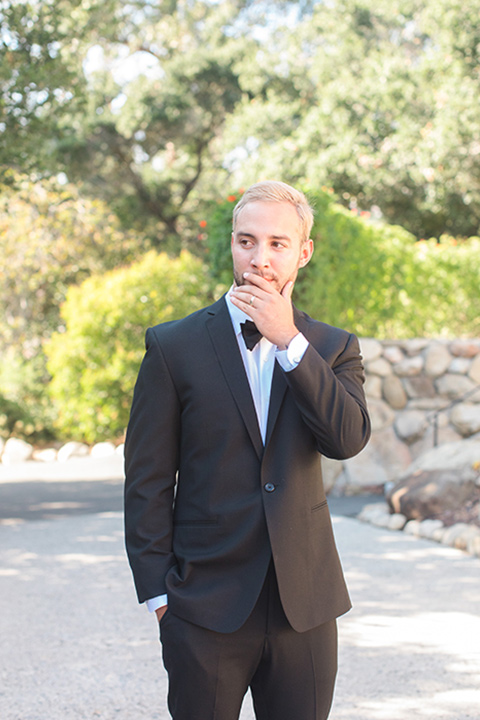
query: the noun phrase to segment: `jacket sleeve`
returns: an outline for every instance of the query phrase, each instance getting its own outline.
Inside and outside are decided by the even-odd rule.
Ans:
[[[328,457],[341,460],[354,456],[366,445],[370,436],[370,424],[363,387],[364,379],[364,372],[359,350],[358,340],[354,335],[345,333],[346,340],[339,349],[328,357],[328,361],[310,344],[298,366],[294,370],[285,373],[286,380],[304,420],[314,434],[319,452]]]
[[[176,562],[172,550],[173,502],[178,463],[180,428],[180,407],[176,391],[163,354],[154,331],[149,329],[146,336],[146,351],[136,383],[125,445],[125,532],[127,553],[133,574],[139,602],[166,593],[165,578],[168,571]]]

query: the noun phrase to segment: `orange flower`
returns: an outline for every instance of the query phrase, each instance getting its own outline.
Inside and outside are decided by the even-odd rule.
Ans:
[[[227,201],[230,202],[235,202],[236,200],[236,196],[234,195],[230,195],[227,197]]]
[[[199,226],[203,228],[205,228],[207,226],[207,222],[206,220],[202,220],[199,222]]]

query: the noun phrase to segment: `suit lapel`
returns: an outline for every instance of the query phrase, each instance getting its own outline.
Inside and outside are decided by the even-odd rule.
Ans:
[[[243,419],[259,458],[263,456],[263,446],[257,418],[248,380],[240,353],[229,313],[223,297],[208,309],[206,324],[211,339],[222,371]]]
[[[284,397],[288,385],[283,372],[277,361],[275,362],[270,399],[265,447],[268,443],[272,435]],[[295,324],[299,330],[305,334],[306,324],[301,314],[294,306],[294,318]]]
[[[265,446],[267,445],[271,437],[278,415],[287,386],[287,384],[282,370],[277,361],[275,361],[271,390],[269,406],[267,428]]]

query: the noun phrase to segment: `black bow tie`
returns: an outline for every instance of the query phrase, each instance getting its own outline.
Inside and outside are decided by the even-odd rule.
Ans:
[[[242,334],[246,345],[249,351],[253,350],[256,344],[262,339],[263,335],[259,331],[256,326],[254,322],[248,320],[240,325]]]

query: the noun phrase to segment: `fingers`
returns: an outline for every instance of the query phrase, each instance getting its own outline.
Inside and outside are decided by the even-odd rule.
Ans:
[[[249,310],[257,310],[264,307],[264,302],[271,306],[271,303],[277,304],[278,299],[282,298],[282,302],[287,301],[288,305],[291,306],[291,298],[294,286],[294,282],[290,280],[284,286],[280,292],[272,282],[254,273],[244,273],[243,277],[247,283],[234,287],[230,295],[233,300],[238,302],[241,309],[249,314]]]
[[[294,282],[292,281],[288,281],[283,288],[281,294],[285,299],[290,300],[293,292]]]
[[[230,297],[234,305],[238,307],[248,315],[253,320],[252,311],[258,308],[258,299],[250,292],[240,292],[236,289],[230,293]]]
[[[242,310],[248,313],[248,310],[257,307],[258,309],[258,301],[265,297],[264,292],[271,292],[272,289],[269,284],[265,279],[255,275],[252,273],[245,273],[243,277],[248,282],[243,285],[234,287],[230,295],[232,299],[235,299],[242,304]]]
[[[286,282],[281,292],[269,281],[252,273],[245,273],[243,277],[247,281],[243,285],[235,287],[230,294],[232,302],[254,321],[258,329],[266,339],[281,349],[285,349],[292,338],[298,332],[294,324],[292,304],[290,300],[294,282],[290,281]]]
[[[261,289],[269,292],[272,290],[272,286],[269,281],[262,277],[253,273],[244,273],[243,278],[247,280],[250,285],[256,286]],[[245,287],[244,285],[240,287]]]
[[[249,285],[257,286],[258,288],[267,292],[277,291],[274,285],[268,280],[254,273],[244,273],[243,278],[247,280]],[[294,282],[289,280],[282,289],[280,293],[285,299],[290,300],[293,292]],[[240,286],[244,288],[246,286]]]

